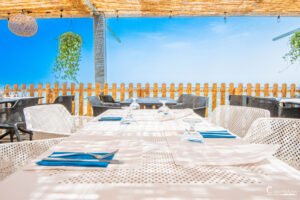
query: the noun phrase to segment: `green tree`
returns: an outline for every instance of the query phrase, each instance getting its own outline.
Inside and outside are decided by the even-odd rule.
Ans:
[[[290,51],[286,54],[285,54],[283,58],[287,61],[291,63],[292,64],[293,64],[299,59],[300,55],[300,31],[296,32],[295,32],[291,38],[290,41],[289,46],[290,44]]]
[[[56,58],[54,66],[53,71],[57,80],[62,79],[62,80],[78,82],[77,80],[77,76],[79,71],[79,63],[81,56],[82,39],[81,36],[75,33],[71,32],[68,32],[64,33],[59,37],[58,54]]]

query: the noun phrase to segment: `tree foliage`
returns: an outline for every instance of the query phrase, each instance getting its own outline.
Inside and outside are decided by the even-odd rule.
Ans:
[[[75,33],[71,32],[68,32],[64,33],[59,37],[58,54],[56,58],[53,70],[56,79],[59,79],[73,81],[77,82],[77,77],[79,70],[79,63],[81,56],[82,39],[81,36]]]
[[[300,55],[300,31],[296,32],[295,32],[291,38],[290,41],[289,46],[290,44],[290,50],[286,55],[285,53],[284,59],[292,64],[293,64],[299,59]]]

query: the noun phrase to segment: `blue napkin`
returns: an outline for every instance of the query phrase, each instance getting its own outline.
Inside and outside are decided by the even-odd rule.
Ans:
[[[102,117],[98,120],[101,121],[121,121],[122,119],[122,117]]]
[[[202,138],[235,138],[237,137],[231,134],[226,130],[222,130],[220,131],[204,131],[206,132],[202,131],[204,132],[200,131],[199,133],[204,137]]]
[[[109,163],[105,162],[94,162],[98,160],[97,159],[90,155],[84,154],[85,153],[81,154],[63,156],[58,156],[56,155],[62,154],[77,153],[75,152],[54,152],[47,158],[56,158],[75,159],[82,160],[82,159],[86,160],[90,160],[90,162],[88,161],[77,161],[79,162],[73,161],[67,161],[47,160],[43,160],[36,162],[37,165],[46,166],[65,166],[84,167],[101,167],[105,168],[107,167]],[[113,155],[106,158],[104,159],[107,160],[112,160],[114,156],[115,155]],[[108,153],[93,153],[91,154],[100,155],[105,155]]]

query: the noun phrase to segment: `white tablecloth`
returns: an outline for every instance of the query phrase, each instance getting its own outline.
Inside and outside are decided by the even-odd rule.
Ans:
[[[234,166],[193,166],[176,165],[171,149],[168,145],[169,139],[179,137],[183,134],[186,124],[182,122],[180,111],[175,111],[173,120],[162,120],[162,116],[158,114],[156,110],[141,110],[133,112],[134,123],[127,125],[116,122],[99,122],[95,120],[41,156],[45,157],[54,151],[110,151],[117,149],[121,151],[114,157],[125,162],[119,165],[110,164],[108,168],[43,167],[37,166],[32,162],[21,170],[0,183],[0,200],[85,200],[112,199],[213,199],[300,199],[300,173],[282,162],[272,157],[259,163]],[[246,144],[242,139],[205,139],[205,145],[230,145]],[[126,116],[125,110],[109,110],[101,116]],[[206,128],[220,128],[207,123],[198,124],[197,129]],[[183,117],[198,117],[195,113]]]

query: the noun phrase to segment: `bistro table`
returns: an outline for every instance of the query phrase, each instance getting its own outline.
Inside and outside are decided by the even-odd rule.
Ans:
[[[97,118],[105,116],[111,116],[126,117],[126,110],[108,110],[91,122],[56,146],[52,148],[35,160],[39,160],[49,155],[54,151],[74,151],[87,152],[120,150],[114,158],[125,162],[121,164],[111,164],[106,168],[44,167],[35,165],[34,160],[23,168],[0,183],[0,194],[1,200],[68,200],[133,199],[240,199],[296,199],[300,198],[300,172],[272,156],[258,163],[232,166],[199,166],[195,167],[176,164],[170,147],[172,141],[181,138],[186,126],[182,119],[191,118],[204,119],[192,112],[185,110],[172,110],[173,113],[171,117],[161,115],[155,110],[137,110],[131,111],[135,122],[128,124],[123,124],[118,121],[99,122]],[[219,144],[231,146],[237,144],[247,144],[243,139],[238,138],[234,139],[206,139],[205,144],[189,143],[189,145],[204,145],[208,147]],[[197,128],[219,128],[205,121],[197,125]]]
[[[137,97],[136,102],[141,105],[142,108],[157,108],[162,105],[162,104],[161,100],[166,101],[166,105],[169,106],[176,105],[177,103],[177,101],[173,99],[169,98],[154,98],[148,97],[146,98],[138,98]],[[126,100],[119,103],[123,106],[129,106],[133,101],[133,99],[131,97],[130,99],[126,99]]]

